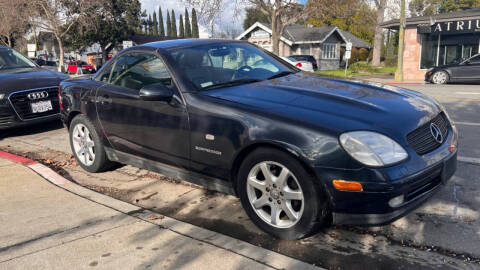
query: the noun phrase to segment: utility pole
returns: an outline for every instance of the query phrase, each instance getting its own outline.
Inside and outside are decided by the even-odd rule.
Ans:
[[[399,81],[399,82],[403,81],[404,78],[403,73],[403,64],[404,44],[405,24],[405,0],[401,0],[401,11],[399,29],[399,39],[398,54],[398,58],[397,69],[395,75],[395,81]]]

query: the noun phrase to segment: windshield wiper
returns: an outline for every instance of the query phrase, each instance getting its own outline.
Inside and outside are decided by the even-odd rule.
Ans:
[[[280,72],[268,78],[268,80],[269,80],[281,77],[295,73],[296,72],[290,71],[283,71],[281,72]]]
[[[203,90],[209,90],[218,88],[234,86],[244,84],[252,83],[261,81],[263,80],[250,78],[248,79],[241,79],[227,82],[211,85],[200,89]]]

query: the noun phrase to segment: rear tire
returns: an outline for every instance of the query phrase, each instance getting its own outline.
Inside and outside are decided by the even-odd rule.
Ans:
[[[288,240],[300,239],[316,233],[320,227],[328,222],[329,215],[327,198],[321,187],[313,181],[317,180],[304,168],[300,162],[290,155],[282,151],[272,148],[259,148],[247,156],[240,166],[237,182],[237,190],[244,209],[250,218],[260,229],[277,238]],[[264,172],[270,176],[265,177]]]
[[[447,84],[449,80],[449,76],[447,72],[443,71],[436,71],[432,76],[432,82],[435,84]]]
[[[102,142],[92,123],[83,114],[79,114],[72,120],[69,128],[70,144],[72,151],[78,164],[85,170],[93,173],[102,172],[112,167],[115,163],[109,160],[108,159]]]

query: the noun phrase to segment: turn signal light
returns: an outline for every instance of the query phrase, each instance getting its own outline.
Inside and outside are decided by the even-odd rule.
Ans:
[[[455,151],[456,147],[454,144],[451,144],[448,149],[450,149],[448,150],[452,153]]]
[[[362,187],[361,183],[352,181],[338,180],[333,180],[333,185],[337,190],[346,191],[363,191],[363,187]]]
[[[63,110],[63,106],[61,94],[61,85],[60,87],[59,85],[58,90],[59,106],[60,110]]]

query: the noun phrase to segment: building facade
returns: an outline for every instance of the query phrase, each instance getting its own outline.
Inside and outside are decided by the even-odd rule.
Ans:
[[[317,61],[319,69],[324,70],[330,70],[339,68],[342,58],[342,47],[345,47],[347,42],[351,42],[353,47],[371,49],[369,44],[350,33],[342,30],[334,26],[314,27],[299,25],[293,25],[285,28],[283,35],[280,39],[279,50],[279,56],[286,57],[292,55],[312,55]],[[269,25],[257,22],[239,36],[236,39],[247,40],[252,43],[269,51],[273,51],[272,40],[272,32]]]
[[[436,66],[440,66],[458,62],[472,57],[480,52],[480,9],[471,9],[468,10],[430,16],[407,18],[406,23],[403,62],[403,71],[405,80],[423,80],[428,69]],[[383,23],[382,26],[387,29],[399,30],[399,20],[394,20]]]

